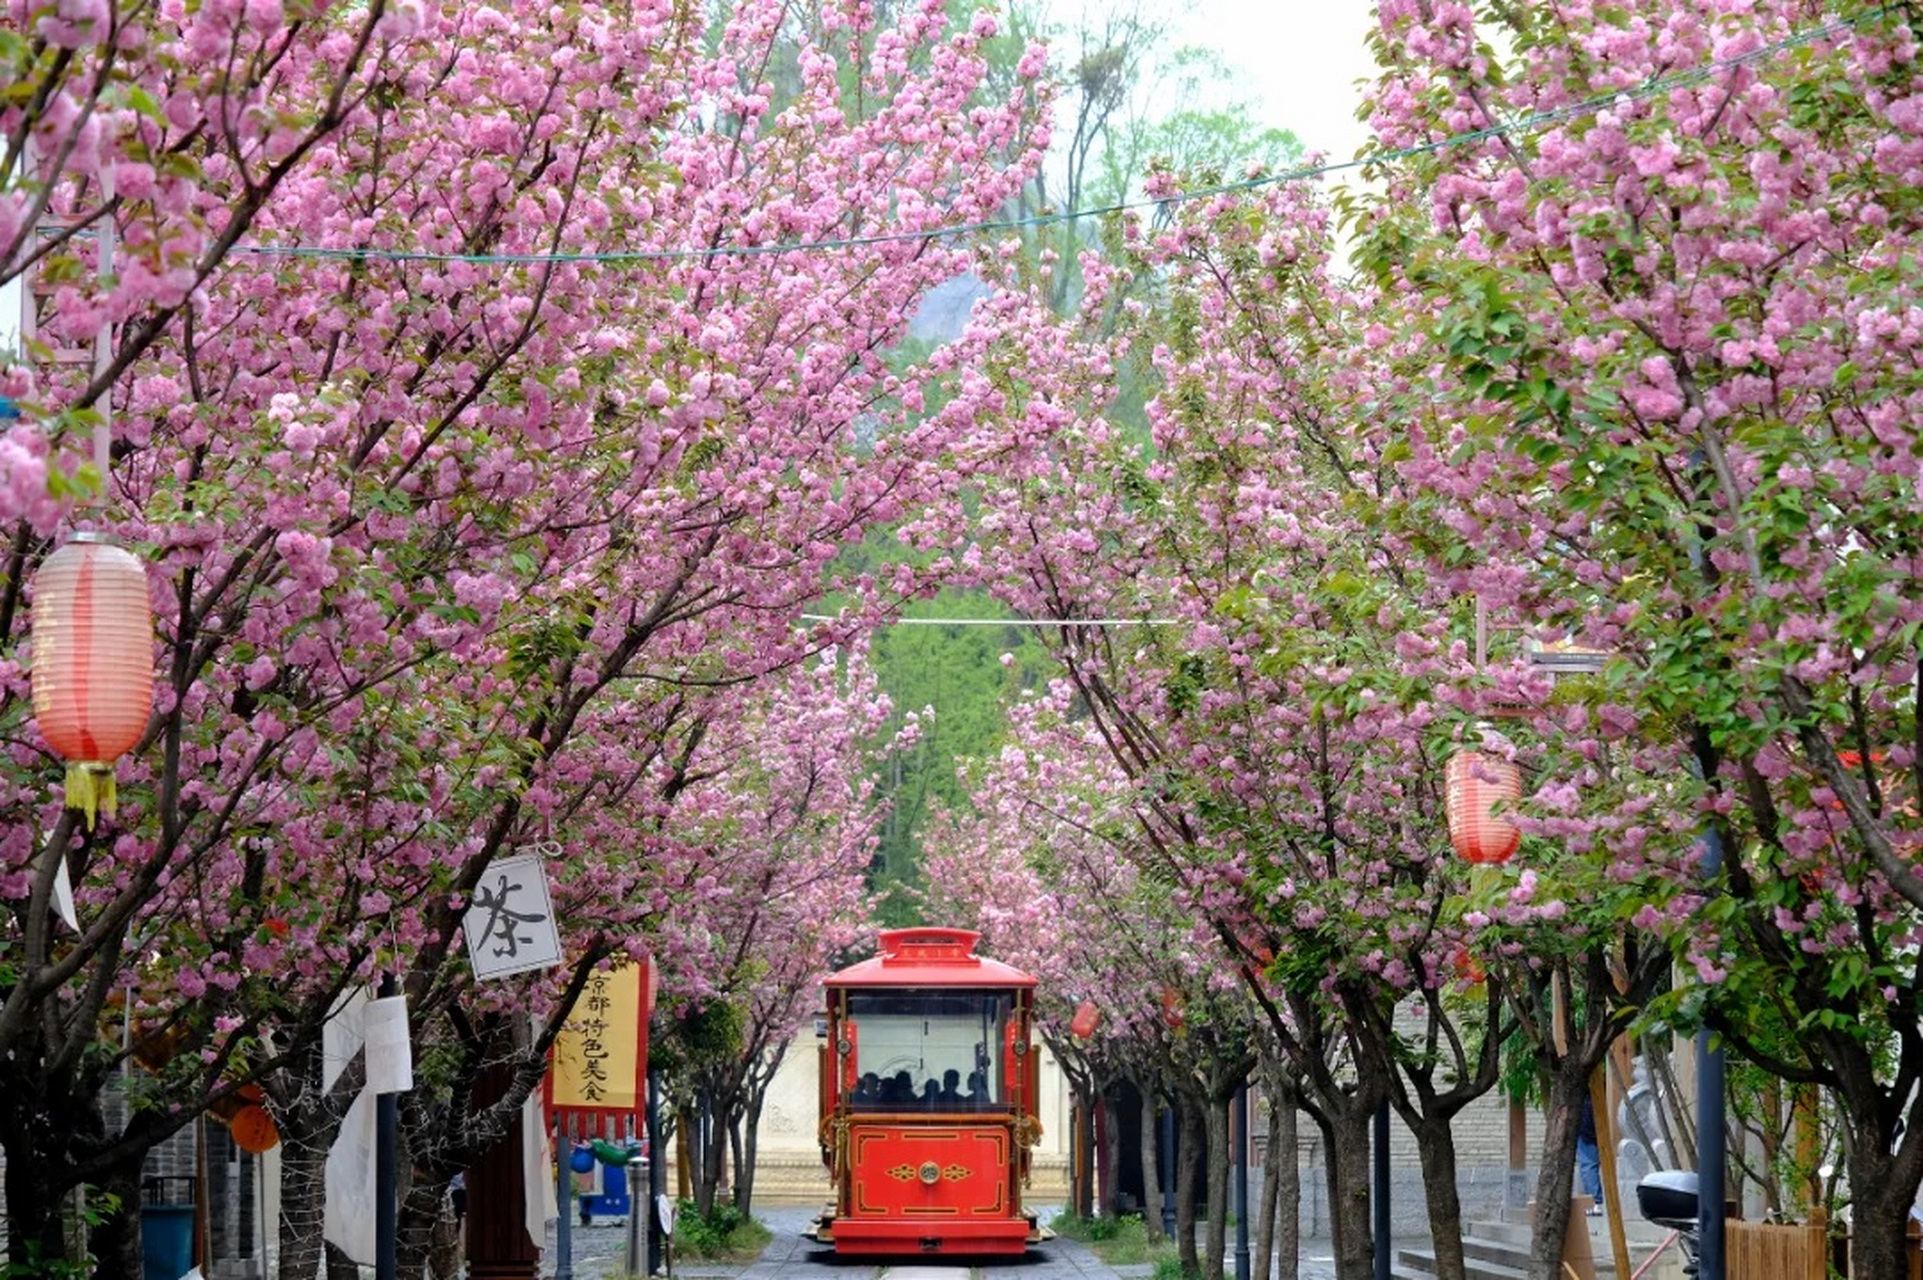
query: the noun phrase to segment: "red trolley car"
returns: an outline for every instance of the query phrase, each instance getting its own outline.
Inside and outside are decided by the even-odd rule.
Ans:
[[[1040,1132],[1037,1116],[1038,1054],[1030,1050],[1034,977],[973,952],[980,934],[957,928],[914,928],[881,932],[881,954],[827,978],[826,1043],[821,1047],[820,1135],[837,1197],[810,1233],[841,1255],[924,1254],[1019,1254],[1044,1235],[1021,1203],[1033,1145]]]

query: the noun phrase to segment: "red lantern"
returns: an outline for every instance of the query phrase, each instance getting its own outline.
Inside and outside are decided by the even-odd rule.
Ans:
[[[1184,1026],[1185,1020],[1182,1008],[1181,994],[1172,986],[1165,986],[1161,993],[1164,1021],[1173,1030],[1180,1030]]]
[[[46,560],[34,578],[31,679],[35,716],[45,740],[67,761],[65,803],[82,811],[91,830],[97,810],[113,815],[116,799],[112,761],[137,744],[147,726],[152,706],[153,636],[145,568],[138,559],[100,534],[80,533]]]
[[[1091,1037],[1100,1024],[1101,1012],[1092,1000],[1084,1000],[1077,1008],[1070,1025],[1071,1033],[1082,1040]]]
[[[251,1104],[240,1109],[229,1122],[230,1134],[236,1146],[251,1154],[263,1153],[279,1143],[280,1137],[276,1125],[269,1112],[262,1106]]]
[[[1466,861],[1477,864],[1498,864],[1506,862],[1520,846],[1520,832],[1512,822],[1494,812],[1498,805],[1511,809],[1521,798],[1521,777],[1519,767],[1503,757],[1475,751],[1459,751],[1448,761],[1445,771],[1448,827],[1455,850]]]

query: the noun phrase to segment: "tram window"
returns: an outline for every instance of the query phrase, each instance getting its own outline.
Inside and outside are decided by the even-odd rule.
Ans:
[[[859,1082],[849,1101],[856,1110],[973,1110],[1005,1108],[1007,1099],[1000,1048],[1011,1005],[1007,993],[921,992],[849,992],[848,1018],[857,1028]]]

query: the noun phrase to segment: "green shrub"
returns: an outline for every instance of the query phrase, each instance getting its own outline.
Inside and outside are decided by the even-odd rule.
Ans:
[[[1134,1265],[1158,1260],[1163,1253],[1172,1251],[1172,1245],[1165,1241],[1151,1240],[1146,1223],[1140,1215],[1088,1218],[1064,1212],[1051,1221],[1050,1226],[1056,1234],[1085,1242],[1101,1261],[1111,1266]]]
[[[673,1246],[677,1254],[711,1260],[751,1261],[759,1255],[773,1236],[767,1228],[744,1214],[732,1203],[720,1202],[706,1218],[699,1214],[693,1202],[682,1200],[676,1214]]]

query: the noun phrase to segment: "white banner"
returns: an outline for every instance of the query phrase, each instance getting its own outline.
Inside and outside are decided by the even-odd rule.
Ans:
[[[365,1005],[364,1018],[367,1088],[375,1094],[404,1093],[413,1087],[411,1044],[405,996],[396,995],[373,1000]]]

